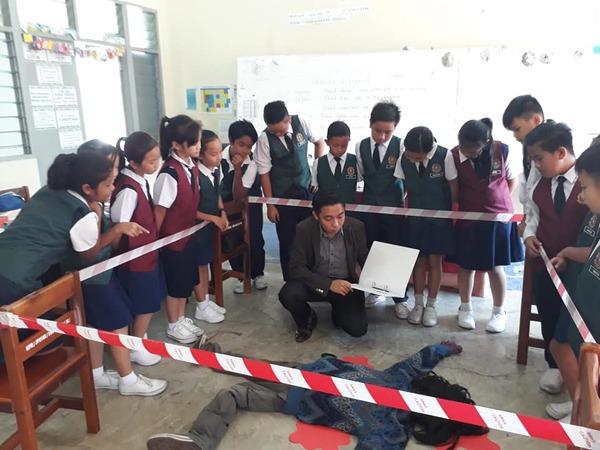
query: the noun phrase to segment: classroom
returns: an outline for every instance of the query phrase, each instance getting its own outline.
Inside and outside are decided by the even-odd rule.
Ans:
[[[583,233],[597,225],[592,205],[569,190],[553,223],[547,225],[536,183],[553,192],[573,173],[572,189],[581,189],[585,179],[595,180],[595,172],[574,162],[600,133],[600,90],[600,1],[561,1],[331,0],[232,2],[181,0],[0,0],[0,192],[27,185],[33,207],[36,193],[54,203],[53,190],[65,191],[74,223],[61,228],[70,238],[71,258],[55,261],[62,273],[90,266],[85,253],[94,249],[94,263],[114,255],[180,231],[204,220],[213,223],[196,233],[138,260],[148,278],[124,281],[118,267],[110,277],[129,300],[136,301],[128,289],[139,286],[136,298],[166,294],[146,310],[85,310],[91,327],[178,345],[205,345],[204,349],[264,361],[312,362],[328,354],[382,371],[427,347],[451,357],[435,366],[435,373],[467,389],[476,405],[555,422],[571,413],[570,378],[563,383],[561,359],[578,365],[569,345],[573,324],[565,308],[541,313],[542,323],[523,318],[523,303],[533,292],[560,298],[542,264],[546,286],[523,263],[529,248],[517,234],[518,219],[531,214],[531,206],[524,208],[517,184],[520,178],[538,217],[537,230],[521,229],[521,236],[536,242],[542,232],[553,241],[558,224]],[[38,449],[199,449],[203,438],[186,435],[199,413],[223,390],[233,391],[247,379],[146,352],[95,346],[90,351],[94,381],[108,384],[95,390],[101,431],[88,434],[83,412],[60,409],[34,431]],[[218,426],[225,428],[207,447],[272,449],[449,448],[450,440],[431,447],[417,441],[406,425],[396,445],[350,434],[308,424],[310,420],[276,406],[241,406]],[[399,230],[445,249],[414,252],[423,273],[442,266],[438,299],[416,294],[415,271],[405,294],[379,296],[345,286],[360,282],[335,255],[353,238],[414,247],[396,236]],[[264,240],[256,269],[247,284],[232,278],[222,282],[222,304],[207,292],[208,266],[215,257],[215,230],[234,223],[225,207],[223,186],[229,174],[229,195],[286,198],[324,202],[313,215],[308,208],[249,203],[250,245]],[[385,207],[452,210],[515,215],[511,222],[484,218],[489,228],[505,230],[510,241],[508,262],[477,268],[459,258],[468,244],[476,248],[485,233],[455,232],[450,219],[402,218],[403,214],[349,213],[339,222],[340,201]],[[492,426],[487,434],[478,429],[459,439],[457,449],[561,449],[566,441],[529,437],[524,425]],[[344,283],[324,287],[298,281],[300,220],[317,226],[316,249],[329,245],[329,277]],[[536,131],[521,137],[506,109],[513,98],[530,94],[544,107]],[[465,171],[479,177],[476,159],[487,151],[488,209],[474,210],[460,196]],[[130,163],[122,172],[104,195],[86,179],[85,164],[117,173],[98,152],[111,158],[113,145],[126,152]],[[35,215],[20,214],[0,235],[0,291],[16,285],[16,270],[5,256],[13,252],[10,228],[22,221],[34,228]],[[544,133],[569,137],[573,145],[560,142],[562,171],[547,175],[535,151],[557,155],[544,147],[551,140]],[[442,182],[448,197],[432,204],[411,193],[434,157],[429,179]],[[329,166],[334,185],[336,161],[352,191],[349,198],[328,196],[316,168]],[[348,311],[350,299],[359,298],[361,319],[335,312],[327,290],[348,301],[337,311]],[[0,442],[17,430],[16,418],[0,409]],[[535,339],[552,339],[548,352],[536,345],[517,347],[525,325]],[[245,137],[254,153],[242,163],[230,148]],[[194,209],[172,208],[188,180]],[[592,239],[581,262],[593,274],[598,239]],[[84,297],[101,299],[97,275],[82,285]],[[411,269],[401,258],[381,262],[378,272]],[[540,180],[527,185],[523,172],[528,153]],[[302,161],[303,172],[274,160],[277,150],[293,156],[285,161]],[[546,246],[551,258],[572,242],[562,236]],[[387,187],[368,179],[381,166],[390,175]],[[127,141],[148,147],[137,162],[127,148]],[[62,160],[67,178],[56,177],[58,155],[78,153]],[[149,209],[127,209],[133,191]],[[193,271],[180,271],[181,258],[194,258]],[[327,232],[324,210],[336,229],[337,243]],[[101,206],[111,213],[115,226],[109,231]],[[436,230],[436,238],[425,238],[414,229]],[[342,167],[332,148],[343,142]],[[93,243],[80,235],[85,225],[93,231]],[[60,388],[78,393],[76,378]],[[294,189],[299,178],[311,181],[306,189]],[[555,379],[549,389],[542,387],[552,369]],[[17,299],[34,291],[20,284]],[[136,377],[143,389],[123,387]],[[82,180],[76,194],[66,180]],[[448,224],[448,240],[434,226]],[[454,254],[454,264],[433,257]],[[199,153],[202,163],[185,165]],[[488,187],[500,176],[502,187]],[[255,176],[247,186],[243,173]],[[369,383],[376,378],[351,378]],[[402,197],[391,201],[396,188]],[[135,272],[133,263],[122,272]],[[218,196],[206,195],[214,186]]]

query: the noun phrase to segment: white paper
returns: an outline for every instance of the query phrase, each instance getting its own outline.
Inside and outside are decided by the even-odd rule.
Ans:
[[[59,128],[63,128],[74,127],[80,128],[81,124],[79,110],[75,109],[70,110],[56,110],[56,117]]]
[[[29,44],[23,42],[23,52],[25,60],[28,61],[47,62],[47,52],[44,50],[35,50],[31,48]]]
[[[375,241],[372,246],[366,261],[362,270],[358,284],[352,284],[352,287],[362,291],[390,297],[403,297],[420,250]]]
[[[56,65],[36,64],[37,79],[39,84],[63,84],[62,70],[60,66]]]
[[[31,106],[35,108],[54,108],[54,103],[51,89],[42,87],[34,86],[30,86],[29,89],[30,96]]]
[[[50,129],[54,129],[57,127],[56,116],[54,110],[33,110],[34,125],[35,129],[39,130]]]
[[[47,56],[47,60],[50,62],[54,62],[62,64],[72,64],[72,56],[59,53],[49,52],[48,52]]]
[[[77,95],[75,87],[62,87],[53,89],[54,106],[59,107],[78,107],[78,102]]]
[[[76,130],[68,131],[59,131],[59,136],[61,149],[65,150],[67,149],[71,149],[79,147],[83,141],[81,129]]]
[[[218,133],[219,139],[223,142],[229,142],[229,135],[228,137],[229,129],[230,125],[236,120],[232,119],[219,119],[218,122]]]

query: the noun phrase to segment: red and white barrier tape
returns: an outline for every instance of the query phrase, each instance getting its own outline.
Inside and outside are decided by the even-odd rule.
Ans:
[[[372,213],[418,217],[445,219],[452,219],[482,221],[493,221],[505,223],[522,221],[524,216],[522,214],[508,213],[494,213],[472,212],[418,209],[414,208],[402,208],[370,205],[354,204],[345,204],[345,211]],[[271,197],[264,197],[248,196],[249,203],[269,204],[283,206],[306,207],[312,207],[312,202],[307,200],[290,199]]]
[[[600,431],[554,421],[547,420],[500,410],[442,399],[344,379],[240,357],[194,349],[187,347],[89,328],[70,324],[19,316],[6,312],[0,312],[0,323],[5,326],[49,331],[135,350],[145,350],[157,355],[236,374],[253,377],[380,405],[429,415],[512,433],[590,449],[600,441]]]
[[[84,281],[108,270],[151,252],[191,235],[208,224],[208,222],[204,221],[187,229],[169,236],[159,239],[153,242],[113,257],[109,259],[83,269],[79,271],[80,281]]]
[[[554,267],[551,263],[546,252],[543,247],[540,247],[540,255],[545,265],[547,271],[560,296],[579,332],[584,341],[585,342],[596,343],[589,329],[581,316],[567,290]]]

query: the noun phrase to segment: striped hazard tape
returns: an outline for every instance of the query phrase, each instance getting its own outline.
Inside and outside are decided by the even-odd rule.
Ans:
[[[103,331],[87,327],[39,319],[17,316],[7,312],[0,312],[0,324],[11,327],[44,330],[135,350],[146,350],[154,354],[235,374],[253,377],[371,403],[480,426],[486,426],[492,429],[589,449],[600,442],[600,431],[578,426],[470,404],[432,397],[315,373],[236,356],[193,349],[188,347]]]

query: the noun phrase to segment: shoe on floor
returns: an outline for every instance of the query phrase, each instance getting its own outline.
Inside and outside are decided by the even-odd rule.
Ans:
[[[395,303],[394,308],[394,313],[397,318],[403,320],[407,319],[409,317],[410,311],[407,302],[398,302],[400,303]]]
[[[490,320],[486,323],[486,331],[492,333],[499,333],[504,331],[507,323],[507,312],[496,314],[492,313]]]
[[[244,294],[244,284],[243,280],[237,280],[237,282],[234,287],[232,291],[236,294]]]
[[[101,377],[97,379],[94,379],[94,385],[97,390],[103,389],[110,390],[118,390],[119,386],[119,379],[120,379],[119,375],[116,371],[112,370],[107,370],[103,372]]]
[[[148,450],[200,450],[202,449],[191,440],[188,436],[168,433],[154,435],[148,438],[146,445]]]
[[[184,317],[180,320],[185,328],[186,328],[197,337],[200,337],[204,335],[204,330],[201,328],[195,325],[191,318]]]
[[[195,318],[198,320],[204,321],[208,323],[219,323],[225,320],[225,316],[209,306],[207,306],[203,309],[200,309],[200,306],[198,305],[195,312]]]
[[[262,290],[267,289],[268,285],[267,279],[264,275],[260,275],[256,277],[255,277],[253,281],[254,287],[258,290]]]
[[[573,405],[571,401],[560,403],[551,403],[546,406],[546,411],[549,416],[554,419],[560,420],[570,415],[572,411]]]
[[[180,343],[185,344],[193,343],[197,340],[197,336],[187,327],[183,320],[179,320],[172,329],[167,328],[166,332],[166,336]]]
[[[370,308],[374,306],[379,303],[383,302],[387,299],[386,298],[385,296],[376,295],[371,293],[372,294],[368,294],[365,298],[365,308]]]
[[[227,311],[224,307],[217,305],[217,303],[213,301],[209,300],[209,307],[213,309],[219,313],[223,315],[225,315]]]
[[[461,328],[470,330],[475,328],[475,322],[472,310],[464,310],[458,309],[458,326]]]
[[[155,355],[145,350],[130,350],[130,356],[131,362],[144,366],[151,366],[159,363],[162,359],[159,355]]]
[[[422,321],[424,311],[424,307],[421,305],[415,305],[415,307],[410,312],[408,316],[408,322],[414,325],[420,325]]]
[[[563,387],[563,379],[559,369],[550,368],[545,372],[540,381],[539,387],[544,391],[551,394],[557,394],[561,392]]]
[[[425,307],[422,320],[422,325],[426,327],[432,327],[436,325],[437,325],[438,321],[437,314],[436,310],[434,306],[429,306],[429,305]]]
[[[560,423],[571,424],[572,420],[572,415],[570,412],[568,415],[563,418],[559,420]]]
[[[155,396],[163,392],[167,386],[166,380],[154,379],[149,378],[142,375],[137,375],[137,378],[136,382],[130,385],[126,385],[120,382],[118,388],[121,395]]]
[[[302,328],[298,328],[295,332],[295,338],[296,342],[300,343],[305,341],[311,337],[313,331],[316,327],[318,322],[318,318],[314,310],[311,309],[311,313],[307,323],[306,327]]]

